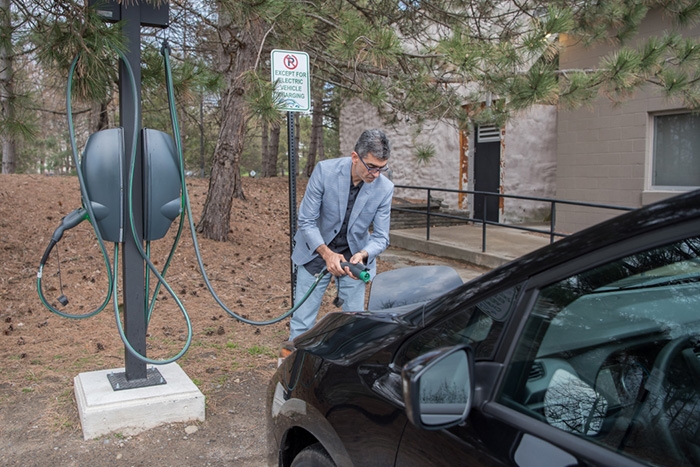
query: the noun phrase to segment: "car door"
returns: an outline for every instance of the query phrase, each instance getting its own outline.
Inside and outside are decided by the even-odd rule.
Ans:
[[[596,465],[700,465],[700,241],[697,224],[664,229],[624,241],[530,278],[504,316],[509,317],[496,347],[486,352],[480,351],[493,329],[485,330],[486,339],[473,340],[469,333],[457,332],[475,348],[474,378],[476,385],[474,404],[465,423],[447,430],[427,431],[408,425],[402,438],[396,465],[490,465],[549,466]],[[455,344],[448,326],[440,332],[424,330],[433,339],[416,337],[405,346],[406,355],[421,354],[424,348]],[[493,321],[493,311],[484,313]]]
[[[469,298],[463,303],[458,303],[450,315],[414,336],[401,347],[397,354],[397,363],[403,364],[436,348],[453,346],[459,344],[469,344],[477,360],[475,374],[477,378],[477,387],[488,381],[492,382],[497,369],[491,362],[504,335],[508,321],[521,298],[525,285],[523,281],[513,284],[504,284],[500,290],[491,290],[477,297]],[[474,431],[475,424],[469,423],[446,430],[436,431],[420,430],[409,422],[405,427],[395,465],[404,466],[504,465],[503,461],[489,451],[484,445],[483,439],[487,434],[482,432],[479,437]]]

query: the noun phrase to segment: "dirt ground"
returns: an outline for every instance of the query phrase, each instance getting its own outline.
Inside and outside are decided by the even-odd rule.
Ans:
[[[37,274],[41,257],[62,217],[81,205],[78,178],[36,175],[0,175],[0,445],[0,466],[92,465],[161,466],[263,466],[265,427],[264,405],[267,382],[276,367],[279,346],[288,337],[288,319],[262,328],[242,323],[229,316],[212,298],[199,271],[187,223],[165,276],[192,320],[193,335],[190,348],[178,363],[206,396],[206,421],[164,425],[133,436],[116,433],[84,441],[73,390],[73,378],[80,373],[124,367],[124,346],[119,337],[111,301],[98,315],[85,319],[68,319],[48,311],[37,294]],[[280,315],[290,308],[288,182],[286,178],[244,180],[246,199],[233,201],[230,240],[224,243],[198,239],[205,268],[216,293],[231,311],[260,322]],[[105,263],[91,226],[86,221],[66,233],[51,253],[42,274],[41,287],[48,303],[66,313],[85,314],[102,306],[109,284]],[[175,301],[162,287],[148,325],[148,357],[155,359],[169,359],[181,350],[187,338],[187,324]],[[176,238],[177,222],[164,239],[152,242],[151,260],[161,269]],[[199,219],[207,188],[207,180],[187,179],[194,220]],[[332,309],[330,288],[320,314]],[[63,294],[70,300],[64,307],[57,300]],[[304,185],[300,180],[297,201],[301,200]],[[106,244],[112,262],[114,243]],[[390,269],[392,265],[379,263],[379,271]]]

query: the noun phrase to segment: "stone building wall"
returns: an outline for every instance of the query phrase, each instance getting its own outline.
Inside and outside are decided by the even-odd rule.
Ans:
[[[375,109],[358,99],[353,99],[344,106],[341,112],[340,137],[340,147],[343,155],[349,155],[362,131],[367,128],[381,128],[387,133],[392,145],[392,155],[390,161],[392,181],[396,184],[460,190],[460,147],[459,130],[454,126],[444,123],[425,124],[420,132],[408,120],[392,127],[384,126]],[[539,106],[522,113],[506,125],[501,157],[501,186],[504,193],[524,196],[549,197],[555,192],[556,134],[556,110],[550,106]],[[549,215],[543,212],[543,204],[519,200],[505,200],[500,215],[502,222],[519,223],[540,222]],[[469,201],[459,205],[459,197],[456,193],[433,192],[432,197],[442,199],[442,209],[470,211]],[[435,155],[429,162],[419,162],[416,157],[415,147],[429,144],[435,148]],[[395,197],[426,201],[426,192],[421,190],[396,189]],[[473,144],[468,140],[466,168],[468,172],[473,168]],[[461,189],[473,190],[473,173],[467,173]]]

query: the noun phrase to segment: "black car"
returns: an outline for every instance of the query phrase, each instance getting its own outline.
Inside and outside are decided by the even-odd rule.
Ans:
[[[368,313],[330,313],[311,330],[295,340],[296,351],[284,360],[271,381],[268,396],[269,464],[284,466],[549,466],[700,465],[700,190],[627,213],[547,246],[456,288],[447,273],[404,275],[382,283],[384,301],[375,298],[383,273],[374,278]],[[432,299],[441,284],[451,290]]]

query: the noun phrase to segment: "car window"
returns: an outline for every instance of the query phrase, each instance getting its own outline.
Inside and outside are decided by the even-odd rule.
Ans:
[[[516,303],[522,288],[522,283],[470,306],[459,306],[449,317],[422,331],[405,345],[396,361],[401,365],[420,355],[437,348],[461,344],[469,344],[472,348],[476,360],[491,358],[506,320]]]
[[[499,401],[548,424],[652,465],[698,465],[700,458],[700,262],[700,239],[693,238],[623,258],[562,280],[541,290],[519,340],[500,395]]]

